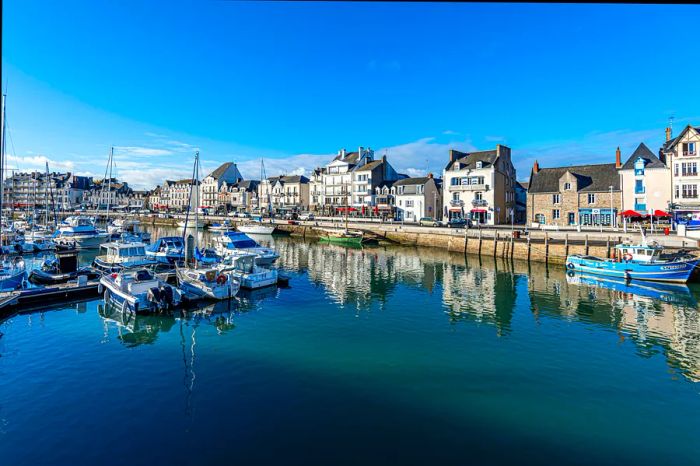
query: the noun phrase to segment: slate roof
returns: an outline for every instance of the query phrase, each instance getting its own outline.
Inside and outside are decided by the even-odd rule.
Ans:
[[[249,191],[251,191],[256,190],[259,184],[259,180],[242,180],[232,186]]]
[[[668,141],[665,141],[663,145],[662,146],[662,150],[665,152],[670,151],[684,134],[688,129],[692,127],[691,125],[687,125],[680,133],[677,137],[673,138]],[[695,130],[700,133],[700,127],[694,127]]]
[[[643,143],[641,143],[625,163],[622,167],[622,170],[632,170],[637,159],[640,157],[644,160],[645,168],[666,168],[666,165]]]
[[[476,161],[481,161],[484,168],[493,164],[497,157],[497,150],[489,150],[487,151],[479,151],[468,153],[458,151],[454,151],[457,155],[454,161],[449,161],[444,170],[451,170],[453,166],[458,162],[462,166],[458,169],[476,169]]]
[[[411,185],[424,185],[431,178],[427,177],[415,177],[413,178],[409,178],[398,180],[394,183],[394,186]]]
[[[541,168],[538,173],[532,173],[528,190],[529,193],[554,193],[559,192],[559,180],[567,171],[572,173],[577,178],[578,184],[578,192],[609,192],[609,187],[612,186],[614,191],[619,191],[619,175],[614,163],[610,164],[603,164],[575,166],[551,168]]]
[[[223,176],[226,172],[234,163],[232,162],[226,162],[221,165],[208,176],[210,176],[217,180]]]
[[[516,181],[516,184],[520,185],[522,189],[524,189],[526,192],[529,188],[530,181]]]
[[[341,157],[341,155],[340,154],[336,156],[333,160],[340,160],[345,162],[349,164],[355,164],[358,162],[359,158],[359,153],[357,152],[350,152],[346,153],[345,157]]]
[[[297,175],[293,176],[284,176],[280,177],[283,183],[308,183],[309,179],[306,177],[302,175]]]
[[[383,163],[382,159],[378,160],[377,160],[370,162],[367,163],[355,171],[370,171],[379,166]]]

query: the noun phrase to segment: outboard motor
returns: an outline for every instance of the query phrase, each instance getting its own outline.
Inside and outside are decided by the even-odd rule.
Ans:
[[[160,289],[161,301],[165,304],[167,308],[171,307],[173,303],[173,290],[171,287],[167,286],[162,286]]]
[[[153,307],[159,307],[162,298],[160,290],[158,287],[153,287],[148,290],[147,296],[147,300],[151,303]]]

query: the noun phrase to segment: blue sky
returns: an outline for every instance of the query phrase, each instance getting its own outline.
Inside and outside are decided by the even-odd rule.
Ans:
[[[195,148],[200,148],[206,171],[227,160],[237,161],[245,177],[259,178],[260,158],[264,156],[267,174],[308,172],[341,148],[373,147],[380,155],[386,153],[397,170],[415,175],[429,171],[441,172],[450,149],[490,149],[500,142],[511,147],[519,179],[527,179],[534,158],[543,166],[612,161],[618,144],[627,155],[642,141],[655,150],[662,141],[669,115],[675,116],[674,132],[689,123],[700,124],[700,62],[695,58],[700,42],[695,26],[700,21],[700,9],[692,5],[399,4],[345,3],[130,2],[5,0],[3,4],[3,88],[8,87],[9,166],[25,170],[42,166],[47,159],[53,168],[102,176],[110,145],[118,146],[117,173],[136,187],[151,186],[164,179],[188,175]]]

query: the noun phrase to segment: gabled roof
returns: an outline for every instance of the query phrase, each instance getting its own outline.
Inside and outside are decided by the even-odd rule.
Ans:
[[[394,184],[394,186],[415,185],[423,185],[427,183],[430,178],[431,177],[414,177],[412,178],[407,178],[399,180],[397,180]]]
[[[665,152],[671,151],[679,141],[681,137],[683,137],[687,131],[689,131],[692,127],[696,132],[700,133],[700,127],[693,127],[692,125],[688,124],[681,132],[677,137],[673,138],[668,141],[664,142],[662,149]]]
[[[383,163],[382,159],[378,160],[377,160],[370,162],[367,163],[355,171],[370,171],[379,166]]]
[[[449,162],[445,168],[445,170],[451,170],[454,165],[458,163],[461,165],[459,169],[475,169],[477,160],[483,162],[483,167],[488,167],[489,165],[493,165],[497,157],[497,150],[479,151],[468,153],[456,151],[452,151],[456,154],[455,160]]]
[[[614,163],[612,164],[603,164],[575,166],[551,168],[542,168],[536,173],[532,173],[528,190],[529,193],[554,193],[559,192],[559,180],[566,172],[570,172],[577,179],[578,189],[579,192],[609,192],[610,186],[613,186],[613,191],[619,191],[619,175]]]
[[[213,179],[218,179],[222,177],[226,172],[234,163],[232,162],[226,162],[221,165],[216,169],[212,172],[211,172],[209,176],[215,178]]]
[[[258,186],[260,182],[257,180],[242,180],[232,186],[240,189],[244,189],[247,191],[251,191],[257,189]]]
[[[621,168],[623,170],[630,170],[634,169],[635,162],[640,157],[644,160],[645,168],[666,168],[666,166],[644,143],[640,143],[637,148]]]
[[[339,160],[345,162],[349,164],[355,164],[358,162],[359,158],[359,153],[357,152],[347,152],[344,158],[340,154],[336,156],[333,160],[334,161]]]
[[[306,177],[302,175],[295,175],[293,176],[284,176],[280,177],[281,181],[284,183],[308,183],[309,179]]]

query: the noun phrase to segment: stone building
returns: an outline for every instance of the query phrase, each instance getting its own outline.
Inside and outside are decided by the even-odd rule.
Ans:
[[[432,217],[439,220],[442,215],[442,203],[441,180],[433,177],[432,172],[426,177],[417,177],[401,179],[394,182],[391,188],[392,195],[394,196],[395,216],[396,219],[408,222],[417,222],[423,217]]]
[[[527,200],[527,225],[555,225],[559,226],[574,225],[596,225],[611,226],[616,225],[618,215],[622,206],[622,193],[620,189],[620,177],[618,171],[622,166],[618,149],[616,163],[548,168],[540,168],[538,162],[534,163],[530,177]]]
[[[630,156],[619,171],[620,176],[623,202],[622,210],[633,210],[643,214],[657,210],[667,211],[671,202],[672,188],[671,169],[642,142]]]
[[[232,185],[244,179],[243,178],[234,162],[226,162],[212,172],[202,180],[200,186],[201,196],[200,205],[216,209],[219,207],[219,194],[223,183],[227,183],[228,185]]]
[[[251,211],[259,207],[258,193],[260,181],[256,180],[242,180],[228,187],[225,182],[221,189],[226,191],[226,193],[231,210],[241,212]]]
[[[700,189],[700,173],[697,168],[700,163],[700,128],[687,125],[676,138],[672,138],[671,128],[666,128],[666,140],[659,152],[665,156],[667,165],[672,169],[672,201],[675,218],[689,216],[700,216],[700,198],[697,193]]]
[[[515,205],[515,194],[516,172],[511,161],[511,149],[506,146],[498,144],[495,150],[481,151],[466,153],[450,149],[450,159],[443,172],[443,206],[445,218],[470,218],[474,223],[490,225],[510,223],[510,213]]]

